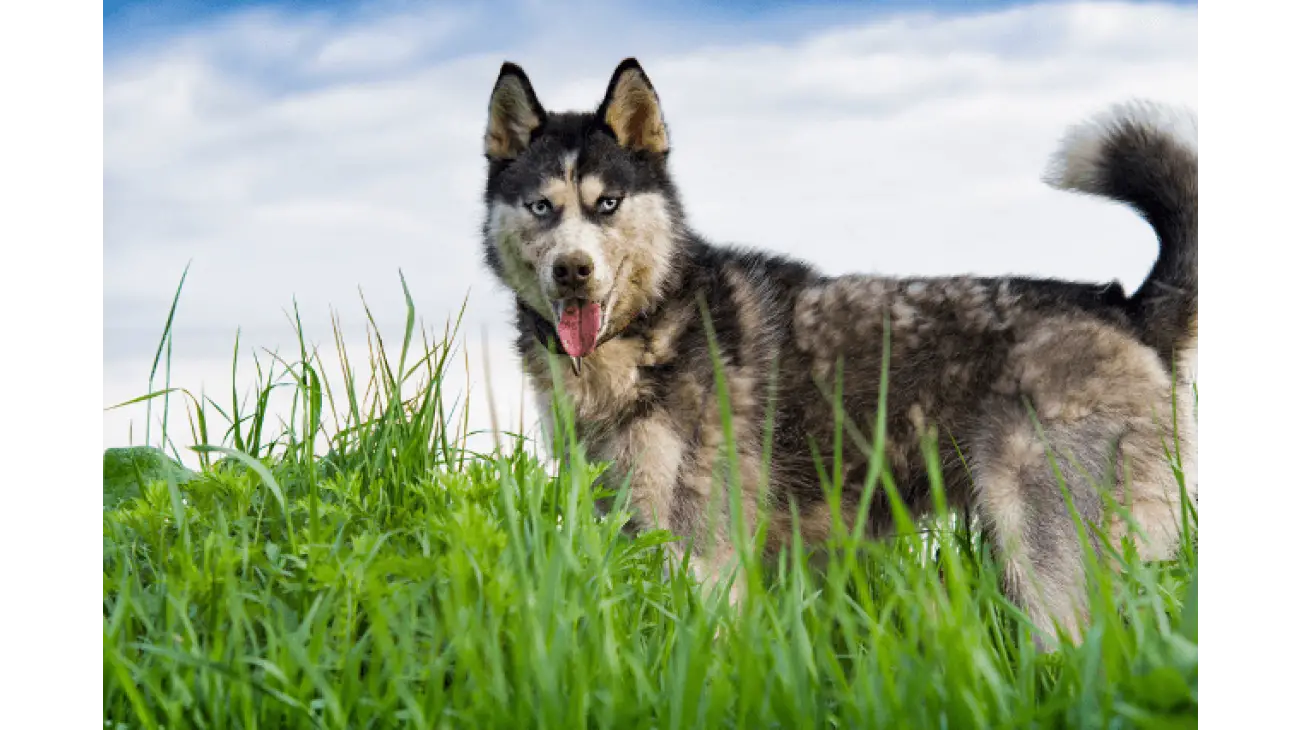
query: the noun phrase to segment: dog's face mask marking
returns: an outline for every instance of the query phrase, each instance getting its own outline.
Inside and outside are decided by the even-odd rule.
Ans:
[[[548,114],[541,106],[521,68],[505,64],[490,99],[485,153],[489,161],[486,238],[488,264],[525,304],[553,323],[564,352],[576,360],[590,355],[604,338],[616,334],[635,316],[653,303],[670,271],[677,227],[675,198],[664,167],[668,141],[656,94],[638,65],[625,63],[615,72],[603,101],[595,114]]]

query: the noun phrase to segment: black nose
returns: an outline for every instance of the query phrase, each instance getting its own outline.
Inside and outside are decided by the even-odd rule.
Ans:
[[[593,269],[593,262],[589,255],[578,252],[559,257],[553,266],[552,273],[555,284],[562,286],[569,286],[585,284],[591,276]]]

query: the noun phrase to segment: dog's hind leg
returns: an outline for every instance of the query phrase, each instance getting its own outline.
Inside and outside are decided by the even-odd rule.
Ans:
[[[991,416],[972,453],[971,464],[974,481],[974,508],[986,533],[990,535],[1003,568],[1003,586],[1008,598],[1021,607],[1036,628],[1035,643],[1042,649],[1053,645],[1057,626],[1065,639],[1077,643],[1088,618],[1083,550],[1097,548],[1095,526],[1101,524],[1104,503],[1098,490],[1108,488],[1113,472],[1113,453],[1123,424],[1104,417],[1085,418],[1065,424],[1045,424],[1039,430],[1028,411],[1009,405]]]
[[[1169,560],[1177,551],[1184,526],[1183,493],[1194,508],[1197,495],[1196,428],[1190,385],[1180,385],[1178,391],[1176,440],[1174,429],[1149,418],[1133,418],[1119,445],[1118,485],[1115,496],[1123,512],[1115,514],[1110,524],[1110,539],[1118,550],[1126,539],[1133,539],[1138,560]],[[1175,422],[1173,410],[1162,405],[1163,421],[1171,425]]]
[[[1173,380],[1156,353],[1114,327],[1063,316],[1035,322],[1009,354],[1004,385],[982,410],[980,424],[969,436],[975,505],[982,524],[991,534],[1005,565],[1005,583],[1009,596],[1023,606],[1036,626],[1049,632],[1055,621],[1071,639],[1078,639],[1087,619],[1085,550],[1096,550],[1101,567],[1114,568],[1109,551],[1100,551],[1102,540],[1114,545],[1126,522],[1117,519],[1113,506],[1126,508],[1141,529],[1140,558],[1169,556],[1176,545],[1179,488],[1165,451],[1182,450],[1190,494],[1195,492],[1195,423],[1179,387],[1179,446],[1172,442]]]

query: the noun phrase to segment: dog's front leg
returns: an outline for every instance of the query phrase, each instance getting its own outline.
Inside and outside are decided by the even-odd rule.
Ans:
[[[737,554],[726,539],[714,541],[711,545],[701,546],[697,540],[691,556],[690,565],[692,573],[700,583],[706,596],[711,596],[731,579],[727,594],[729,604],[734,607],[738,607],[745,597],[745,587],[744,576],[736,573],[737,563]],[[679,549],[675,554],[680,558],[685,550]]]
[[[726,579],[735,563],[735,553],[727,539],[725,514],[711,526],[705,518],[707,490],[695,486],[694,461],[688,447],[689,434],[664,411],[655,411],[628,424],[620,434],[612,457],[628,481],[628,503],[638,526],[644,529],[666,529],[681,537],[669,546],[669,560],[665,567],[665,578],[685,558],[687,541],[691,546],[690,568],[707,592]],[[735,581],[728,593],[733,604],[743,599],[742,581]]]

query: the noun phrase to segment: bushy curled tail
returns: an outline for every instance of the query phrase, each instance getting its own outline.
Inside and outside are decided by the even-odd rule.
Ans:
[[[1150,223],[1159,238],[1159,253],[1150,274],[1130,299],[1130,307],[1144,342],[1155,349],[1168,366],[1195,354],[1197,335],[1197,199],[1198,161],[1195,113],[1144,102],[1133,102],[1116,106],[1069,131],[1054,157],[1045,180],[1056,188],[1101,196],[1130,205]]]

